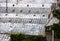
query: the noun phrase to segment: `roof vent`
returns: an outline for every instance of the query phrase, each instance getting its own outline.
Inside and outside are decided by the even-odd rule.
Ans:
[[[44,7],[44,4],[42,4],[42,7]]]

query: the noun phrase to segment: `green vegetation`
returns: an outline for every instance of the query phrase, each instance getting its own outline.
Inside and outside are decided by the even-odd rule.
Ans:
[[[60,22],[59,23],[51,25],[51,27],[50,25],[51,29],[55,31],[55,38],[60,38]],[[53,14],[53,16],[57,18],[58,20],[59,18],[59,22],[60,20],[60,9],[56,9],[52,12]]]
[[[53,16],[60,20],[60,9],[55,9],[53,12]]]
[[[51,25],[52,30],[54,30],[55,34],[55,38],[60,38],[60,23],[56,24]]]
[[[58,5],[60,8],[60,3]]]
[[[53,16],[57,18],[59,21],[59,23],[51,25],[52,26],[47,26],[52,28],[50,29],[56,31],[54,32],[55,34],[55,38],[60,38],[60,9],[56,9],[52,12],[53,14]],[[60,7],[60,4],[57,5]]]
[[[11,41],[46,41],[46,38],[40,35],[36,36],[37,35],[26,35],[19,33],[21,34],[11,34],[10,37],[11,37]]]

